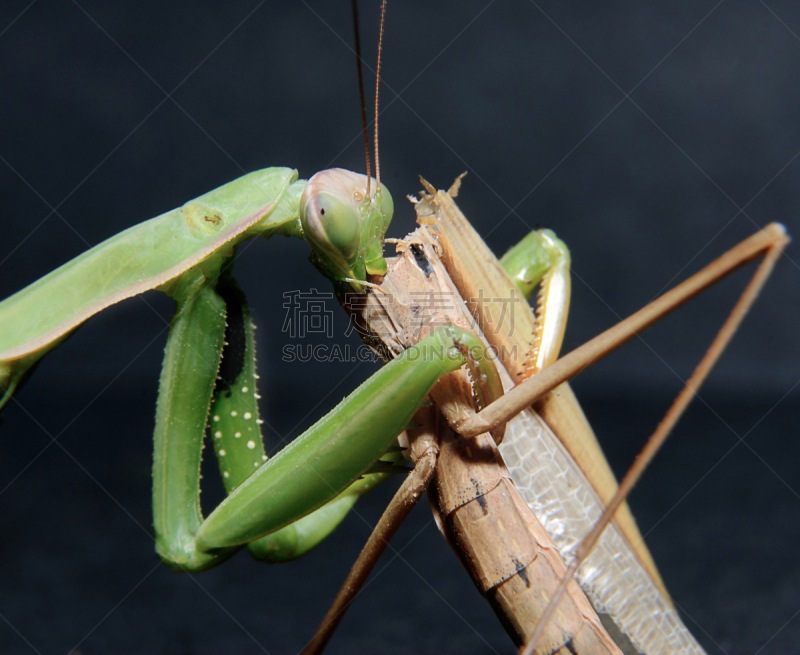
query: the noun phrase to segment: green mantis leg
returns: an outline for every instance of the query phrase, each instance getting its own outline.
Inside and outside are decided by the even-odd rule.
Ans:
[[[250,476],[267,458],[263,448],[258,409],[257,377],[255,366],[254,326],[243,293],[233,278],[228,274],[223,274],[215,289],[225,303],[226,319],[223,356],[216,377],[216,383],[211,405],[209,427],[223,482],[226,492],[230,493]]]
[[[319,544],[341,523],[360,497],[394,474],[407,471],[404,467],[397,466],[393,468],[393,464],[400,464],[402,460],[401,453],[389,453],[380,459],[379,468],[386,468],[383,472],[365,474],[362,478],[353,483],[341,494],[313,512],[277,531],[248,544],[248,551],[256,560],[272,563],[287,561],[301,557]]]
[[[176,313],[171,323],[160,381],[154,437],[153,500],[156,549],[163,561],[179,568],[195,571],[213,566],[234,552],[210,554],[198,552],[194,544],[194,537],[202,521],[199,490],[201,456],[210,399],[214,386],[224,342],[225,324],[225,302],[202,272],[189,271],[174,294],[178,302]]]
[[[456,370],[468,361],[457,346],[465,342],[471,347],[477,343],[475,337],[455,328],[442,328],[416,346],[407,351],[377,372],[330,413],[255,472],[247,481],[235,489],[206,520],[197,534],[197,547],[202,550],[213,551],[248,542],[275,531],[329,502],[371,469],[394,443],[396,437],[408,424],[415,411],[442,374]]]
[[[244,294],[230,274],[226,270],[217,286],[217,291],[225,301],[226,317],[225,344],[211,404],[209,425],[223,483],[228,494],[232,492],[269,459],[264,450],[259,418],[254,328]],[[367,475],[353,484],[343,493],[319,509],[276,532],[248,544],[249,553],[259,561],[272,562],[287,561],[301,556],[316,546],[338,526],[359,497],[402,468],[393,471],[388,465],[386,471]]]
[[[537,326],[526,368],[526,378],[551,364],[558,358],[563,339],[569,307],[571,287],[569,271],[570,265],[570,254],[565,244],[548,228],[532,232],[507,252],[500,261],[506,271],[527,299],[539,287],[536,311]]]
[[[186,275],[174,292],[179,306],[170,329],[158,400],[154,464],[154,519],[158,553],[166,563],[182,570],[200,571],[220,563],[243,545],[252,542],[251,553],[260,559],[276,561],[297,557],[316,545],[337,526],[358,497],[394,472],[397,453],[388,452],[440,375],[458,369],[467,359],[459,348],[475,345],[474,337],[454,328],[443,329],[378,372],[328,415],[271,460],[264,461],[257,415],[252,327],[242,293],[225,272],[217,285],[209,284],[209,272]],[[203,522],[199,499],[200,458],[211,396],[211,431],[229,497]]]
[[[178,305],[170,330],[160,384],[156,418],[153,493],[157,551],[165,563],[181,570],[200,571],[216,565],[235,552],[237,548],[219,550],[212,554],[197,550],[195,537],[203,519],[200,506],[200,463],[210,398],[211,434],[226,492],[230,493],[267,460],[263,447],[258,418],[253,327],[243,293],[226,269],[215,286],[212,274],[199,272],[187,276],[174,292]],[[267,561],[283,561],[300,556],[315,546],[336,527],[359,497],[392,474],[388,467],[356,482],[324,507],[275,533],[251,543],[250,551],[256,558]]]

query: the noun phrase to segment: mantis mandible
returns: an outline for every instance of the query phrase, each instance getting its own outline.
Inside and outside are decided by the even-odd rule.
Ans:
[[[449,49],[430,72],[429,85],[414,86],[403,96],[464,158],[471,169],[473,162],[476,170],[502,198],[519,198],[523,193],[511,185],[519,186],[521,172],[505,181],[487,178],[486,170],[513,170],[513,146],[519,145],[527,165],[536,164],[535,174],[525,173],[526,191],[543,177],[613,106],[619,98],[596,71],[580,54],[534,7],[525,6],[527,20],[519,20],[516,10],[498,6],[486,11],[500,12],[499,14],[482,14],[473,30],[467,30],[455,44],[465,50]],[[93,170],[165,96],[76,6],[63,9],[62,14],[52,15],[37,6],[4,34],[1,43],[4,61],[19,62],[20,78],[27,82],[4,92],[4,97],[13,93],[18,102],[4,104],[5,124],[16,128],[4,130],[4,147],[1,154],[31,185],[53,204],[58,204],[81,179]],[[264,49],[275,43],[282,43],[280,52],[269,50],[270,60],[285,66],[288,71],[295,58],[304,53],[313,56],[315,64],[346,71],[342,86],[351,89],[351,53],[342,48],[334,35],[305,8],[268,10],[262,7],[178,90],[175,97],[183,106],[188,106],[201,127],[223,145],[223,148],[247,170],[284,161],[299,168],[305,173],[323,167],[320,165],[320,151],[329,153],[322,164],[325,164],[358,133],[355,115],[350,128],[343,128],[344,138],[327,148],[332,130],[347,112],[338,111],[339,104],[331,96],[337,89],[310,90],[300,85],[295,93],[292,86],[295,80],[279,72],[262,84],[263,72],[243,73],[227,81],[213,77],[218,72],[225,74],[248,59],[255,64],[264,56]],[[142,525],[149,525],[149,509],[147,508],[150,446],[141,436],[150,432],[155,391],[153,371],[158,370],[163,337],[148,350],[145,347],[165,327],[163,322],[146,308],[132,307],[119,310],[125,313],[114,322],[87,326],[77,336],[51,355],[30,384],[45,385],[26,389],[27,398],[50,396],[56,404],[64,403],[68,423],[91,396],[94,397],[142,350],[151,360],[140,363],[145,377],[128,378],[130,387],[113,387],[83,416],[90,416],[100,405],[111,408],[113,420],[106,426],[73,424],[76,437],[62,436],[72,451],[76,447],[81,462],[98,462],[90,472],[108,488],[118,482],[115,477],[134,481],[139,489],[134,493],[128,486],[115,487],[111,494],[125,501],[122,504],[130,508],[129,499],[144,499],[143,505],[132,511]],[[604,268],[610,269],[606,281],[596,278],[604,273],[603,267],[580,263],[590,256],[590,246],[595,246],[601,239],[597,231],[604,230],[602,241],[614,249],[614,240],[607,230],[619,230],[620,235],[631,225],[615,225],[620,216],[615,197],[607,206],[600,203],[599,196],[590,197],[588,211],[576,211],[582,196],[573,195],[578,172],[589,177],[597,171],[625,173],[620,158],[628,156],[628,150],[612,152],[608,159],[601,156],[605,142],[617,138],[601,129],[593,134],[598,138],[585,143],[586,151],[576,150],[537,193],[532,200],[542,203],[542,208],[522,206],[518,212],[527,220],[556,224],[555,212],[559,217],[569,217],[569,224],[556,227],[572,247],[578,272],[592,270],[591,277],[584,276],[598,294],[608,298],[610,285],[622,289],[628,287],[639,288],[640,298],[629,302],[631,308],[646,300],[677,271],[678,265],[671,258],[678,246],[664,245],[669,243],[705,243],[717,229],[697,220],[697,214],[688,210],[692,207],[706,207],[703,197],[722,206],[718,214],[712,214],[721,223],[736,212],[693,168],[691,184],[670,178],[659,180],[656,189],[662,186],[669,197],[691,195],[692,203],[659,206],[659,215],[670,219],[669,230],[663,230],[653,222],[643,224],[643,230],[658,231],[660,253],[657,258],[653,248],[641,251],[621,246],[615,255],[605,255],[611,261],[620,260],[626,263]],[[147,120],[59,210],[93,244],[142,219],[174,206],[240,174],[228,158],[169,100]],[[200,27],[217,36],[210,44],[202,39],[176,39],[175,34],[193,28],[180,17],[178,4],[168,10],[177,12],[167,17],[162,33],[156,32],[153,13],[142,12],[141,22],[137,16],[121,15],[124,9],[115,7],[113,16],[95,15],[94,8],[86,6],[86,9],[165,89],[170,92],[254,7],[244,7],[236,16],[210,16],[195,4],[191,5]],[[125,558],[139,563],[137,574],[120,581],[117,593],[103,592],[102,599],[107,603],[93,606],[87,602],[98,595],[90,585],[79,595],[87,601],[71,607],[61,607],[58,612],[75,613],[90,610],[77,623],[82,623],[84,629],[70,641],[76,631],[71,628],[62,633],[64,648],[73,645],[125,596],[152,567],[150,546],[133,523],[121,530],[121,535],[107,534],[109,523],[114,526],[118,519],[128,525],[128,518],[112,505],[106,510],[105,503],[109,502],[101,491],[95,501],[103,507],[102,511],[110,511],[107,520],[87,521],[97,533],[91,542],[117,545],[140,538],[136,553]],[[515,82],[511,95],[534,94],[548,102],[564,102],[563,110],[559,106],[541,107],[533,97],[505,98],[501,101],[508,104],[506,118],[494,120],[467,117],[467,108],[462,105],[449,109],[444,105],[445,99],[434,110],[429,103],[423,106],[413,93],[423,91],[427,101],[431,84],[459,85],[459,73],[468,69],[460,56],[473,63],[468,79],[471,92],[475,88],[474,79],[485,79],[485,86],[510,86],[505,78],[502,82],[492,82],[501,71]],[[68,231],[61,232],[63,225],[51,218],[45,226],[50,229],[40,229],[13,256],[13,269],[3,268],[3,297],[86,248],[80,241],[68,242]],[[397,146],[392,145],[392,136],[384,137],[384,156],[394,160],[407,153],[411,163],[404,182],[395,163],[384,165],[386,181],[399,197],[403,192],[417,188],[416,176],[425,167],[424,160],[436,157],[436,169],[449,170],[448,178],[466,166],[446,153],[446,148],[414,118],[413,128],[402,124],[395,129],[406,140]],[[19,191],[8,198],[3,257],[16,247],[31,230],[33,217],[44,217],[49,211],[6,167],[4,173],[9,187]],[[409,79],[442,49],[484,6],[476,7],[470,15],[462,4],[457,10],[461,13],[455,17],[430,14],[435,8],[426,7],[427,22],[421,28],[429,38],[429,47],[417,46],[419,51],[407,54]],[[258,280],[282,277],[303,281],[295,284],[301,290],[320,285],[299,247],[289,241],[279,243],[281,248],[289,251],[285,261],[276,262],[273,248],[260,250],[267,261],[251,262]],[[553,115],[567,114],[569,108],[592,105],[592,101],[576,101],[574,97],[564,96],[563,75],[550,69],[553,60],[568,62],[582,73],[590,89],[593,84],[604,83],[596,101],[605,110],[553,128]],[[283,411],[287,385],[296,393],[304,393],[304,399],[297,404],[304,408],[317,402],[308,398],[320,398],[330,390],[327,386],[321,393],[314,390],[314,384],[324,374],[311,372],[311,364],[291,365],[303,379],[302,387],[287,366],[273,362],[264,382],[278,385],[279,395],[268,388],[261,392]],[[240,574],[243,579],[249,576],[243,564],[229,564],[236,572],[225,572],[223,569],[202,583],[212,589],[215,597],[252,632],[256,618],[240,618],[251,609],[239,611],[241,599],[248,597],[250,588],[255,592],[260,585],[234,577]],[[260,347],[261,361],[266,363],[271,353],[281,349],[275,342],[284,312],[280,309],[284,287],[281,284],[270,284],[267,290],[265,284],[253,281],[253,287],[275,294],[264,300],[259,321],[268,344]],[[9,500],[4,504],[4,517],[19,508],[30,506],[37,515],[52,501],[29,476],[30,489],[15,486],[26,482],[23,475],[3,496]],[[657,130],[626,126],[613,126],[625,139],[636,140],[636,129],[643,129],[656,154],[642,155],[642,162],[662,157],[678,162],[683,173],[691,166],[667,139],[659,136]],[[58,550],[76,540],[77,534],[71,531],[47,537],[59,545],[59,548],[15,559],[20,562],[19,584],[37,568],[41,568],[41,558],[49,562],[59,562],[63,556]],[[496,151],[503,153],[503,160],[479,160],[478,155],[468,152],[471,142],[464,143],[464,134],[487,128],[494,123],[502,124],[504,137],[492,139],[477,136],[474,143],[484,145],[486,141],[497,145]],[[518,115],[530,119],[532,115],[548,127],[535,128],[565,138],[510,138],[506,130],[511,117]],[[148,581],[158,580],[158,591],[151,590],[148,595],[176,594],[190,584],[189,595],[197,595],[200,612],[205,608],[207,597],[200,588],[158,571]],[[54,476],[59,480],[51,487],[57,493],[61,485],[80,486],[87,479],[77,469],[72,480],[59,459],[52,463]],[[508,209],[499,203],[493,208],[477,208],[469,212],[471,218],[485,216],[484,233],[493,227]],[[19,464],[3,476],[11,480],[49,442],[37,430],[38,445],[28,455],[20,455]],[[771,329],[776,330],[776,341],[782,338],[788,348],[794,342],[778,330],[789,330],[785,313],[764,318]],[[295,565],[286,571],[271,571],[271,575],[287,577],[286,595],[307,566],[314,570],[314,562]],[[306,623],[298,629],[298,641],[309,634],[326,602],[324,599],[331,595],[320,589],[319,609],[310,612]],[[163,630],[167,633],[159,642],[178,643],[190,618],[178,619]],[[578,333],[571,337],[577,343],[596,331],[598,322],[590,319],[571,320]],[[502,67],[494,70],[486,58],[487,44],[503,42],[507,49],[495,55],[502,55]],[[149,613],[144,601],[147,585],[131,597],[113,616],[125,616],[123,613],[132,604]],[[514,240],[502,233],[517,221],[506,221],[490,237],[498,250]],[[44,38],[50,48],[56,49],[54,55],[45,61],[27,54],[38,51],[43,36],[57,35],[58,38]],[[680,589],[691,596],[698,592],[695,578],[677,587],[673,582],[669,586],[680,602]],[[233,621],[228,633],[224,627],[219,638],[233,644],[238,638],[247,639]],[[11,422],[24,419],[8,416],[5,433],[34,434],[33,423],[16,429]],[[632,213],[647,215],[647,199],[652,197],[653,179],[640,196],[633,196],[643,204]],[[665,266],[656,285],[643,289],[640,276]],[[515,59],[507,54],[513,47],[529,53],[533,46],[541,53],[541,61],[528,56]],[[505,644],[505,638],[498,629],[493,633],[493,618],[487,620],[486,628],[480,632],[491,642],[492,634],[498,634],[498,644]],[[700,597],[689,614],[712,612],[713,603]],[[398,21],[391,29],[397,34],[413,34],[413,28],[403,24],[403,13],[397,10]],[[626,178],[616,187],[620,197],[629,198],[635,184]],[[105,639],[120,638],[113,620],[100,625],[97,638],[101,638],[104,630],[113,630]],[[100,360],[110,360],[112,355],[120,359],[108,375],[97,369]],[[653,47],[653,65],[675,44],[666,38],[662,48]],[[454,629],[463,630],[463,622],[447,611],[454,623],[440,625],[442,632],[450,633]],[[505,26],[502,39],[487,36],[483,29],[489,30],[496,21]],[[764,312],[788,312],[766,298],[759,305]],[[391,619],[421,622],[420,633],[430,634],[431,625],[423,617]],[[120,416],[125,416],[126,429],[132,431],[129,438],[117,437]],[[7,578],[2,587],[8,593],[20,593],[14,577]],[[676,42],[695,23],[675,23]],[[777,172],[782,164],[764,154],[764,168]],[[130,329],[129,322],[153,318],[150,328]],[[85,83],[83,77],[92,75],[95,60],[102,74],[96,82]],[[55,516],[81,507],[82,500],[71,500]],[[277,431],[284,435],[294,425],[294,420],[284,418]],[[98,382],[94,390],[74,381],[88,376]],[[314,557],[320,567],[325,557],[337,549],[333,545]],[[356,147],[348,167],[360,168],[360,155]],[[51,260],[42,264],[34,258],[36,252],[49,253]],[[69,578],[59,578],[59,587],[75,587],[76,581]],[[122,107],[107,112],[103,104],[117,99]],[[324,83],[331,76],[316,68],[313,75]],[[102,221],[97,220],[97,206],[113,207],[113,211],[103,212]],[[321,119],[320,97],[324,97],[323,105],[334,110]],[[630,105],[622,105],[618,111],[629,112],[625,116],[638,115]],[[442,38],[431,26],[450,31],[451,38]],[[580,312],[587,304],[577,297],[572,306]],[[213,607],[206,624],[214,623],[219,608]],[[551,198],[558,197],[560,202],[576,204],[559,206],[554,211]],[[51,245],[33,242],[33,238],[53,238]],[[341,56],[343,63],[335,68],[331,52]],[[217,125],[209,115],[217,109],[222,121]],[[408,147],[409,134],[419,134],[413,148]],[[46,548],[44,535],[41,539],[26,539],[25,544],[36,542]],[[356,620],[353,630],[362,634],[366,628]],[[54,155],[64,151],[68,164],[63,164]],[[313,101],[306,106],[295,99],[308,96]],[[697,125],[702,117],[690,113],[688,119]],[[31,505],[26,505],[20,495],[32,494]],[[328,362],[321,365],[328,372],[339,364]],[[47,484],[50,475],[37,476],[35,481]],[[120,65],[120,71],[112,73],[102,67]],[[113,431],[114,438],[92,439],[92,435],[108,435]],[[601,386],[611,387],[608,377],[598,379]],[[80,115],[94,117],[87,120],[93,126],[79,122]],[[156,125],[164,121],[164,133],[156,134]],[[448,120],[424,113],[441,111]],[[615,305],[619,313],[625,313],[622,299]],[[673,222],[682,217],[689,223],[680,227]],[[26,128],[26,120],[36,118],[35,127]],[[119,404],[111,404],[108,394],[117,395]],[[79,110],[75,96],[86,95]],[[778,356],[766,354],[777,369]],[[219,33],[210,29],[212,22],[219,21]],[[119,83],[123,75],[130,75],[130,84]],[[699,146],[709,153],[717,152],[707,144]],[[59,528],[48,521],[47,534]],[[686,485],[675,491],[677,500],[686,489]],[[147,33],[146,41],[138,41],[138,32]],[[338,33],[347,33],[346,17]],[[708,467],[701,467],[692,480],[696,480]],[[309,144],[310,157],[302,155],[306,143]],[[123,335],[120,332],[138,332],[147,336]],[[419,27],[419,15],[408,16]],[[620,280],[624,270],[633,280]],[[253,617],[263,611],[263,604],[253,611]],[[606,313],[599,323],[614,320]],[[734,631],[720,629],[718,634],[736,634]],[[212,639],[195,633],[197,641]],[[90,570],[91,575],[97,575],[96,561]],[[195,135],[200,139],[190,146],[189,139]],[[87,94],[87,90],[99,87],[104,90]],[[277,316],[275,326],[269,329],[272,316]],[[172,71],[162,71],[161,67],[175,65]],[[147,299],[161,308],[160,299]],[[304,39],[293,36],[306,29]],[[688,335],[689,330],[678,328],[674,331]],[[76,396],[73,399],[64,395],[71,393],[74,386]],[[109,562],[107,571],[114,571],[115,563]],[[452,121],[464,120],[465,124],[453,126]],[[425,562],[414,565],[418,568],[431,566]],[[606,178],[601,176],[600,186],[607,186]],[[333,576],[332,588],[338,584],[338,576]],[[743,75],[740,85],[747,85],[748,79]],[[4,607],[12,608],[12,595]],[[178,56],[173,49],[186,47]],[[214,169],[217,155],[221,170]],[[591,324],[583,334],[581,324]],[[251,301],[257,301],[255,292],[250,292]],[[152,193],[163,193],[168,195],[154,198]],[[89,559],[81,552],[75,559]],[[25,279],[13,280],[12,275],[21,275]],[[408,568],[398,572],[404,579]],[[286,146],[279,141],[286,133]],[[62,428],[49,428],[56,435]],[[88,481],[87,486],[95,491],[94,483]],[[74,75],[79,79],[64,85]],[[491,77],[484,78],[482,72],[491,72]],[[106,127],[106,121],[114,121],[114,126]],[[601,127],[611,129],[609,120]],[[245,139],[244,146],[233,139]],[[142,426],[137,428],[134,421],[141,420]],[[688,557],[679,557],[682,566]],[[18,638],[9,632],[9,641]],[[393,104],[393,114],[401,105]],[[524,135],[525,127],[515,128]],[[213,634],[217,636],[219,628],[215,625]],[[454,94],[441,93],[442,99]],[[240,262],[239,266],[251,266],[250,263]],[[597,375],[613,376],[608,371]],[[46,387],[49,378],[55,385]],[[674,446],[674,448],[689,448],[689,445]],[[660,500],[669,507],[673,502]],[[60,140],[78,137],[72,142]],[[285,635],[288,644],[294,639]],[[762,485],[752,482],[756,490]],[[714,541],[726,543],[724,537]],[[358,605],[352,610],[357,617]],[[276,92],[287,95],[276,98]],[[576,293],[582,293],[576,282]],[[334,394],[336,400],[344,391]],[[263,595],[259,594],[259,603],[263,602]],[[76,43],[86,50],[77,50]],[[324,53],[320,64],[319,51]],[[737,479],[737,488],[744,484]],[[518,99],[521,105],[510,103]],[[133,160],[121,159],[133,155]],[[736,618],[726,618],[736,624]],[[391,65],[386,73],[392,75]],[[291,619],[300,623],[301,617]],[[479,110],[472,104],[472,112]],[[636,365],[622,367],[629,370]],[[245,128],[251,121],[252,129]],[[55,26],[64,20],[67,24]],[[412,57],[421,57],[418,63]],[[425,148],[434,148],[427,154]],[[769,176],[760,181],[765,184]],[[282,379],[284,382],[276,383],[274,380]],[[66,466],[71,472],[73,464]],[[34,468],[27,475],[35,474]]]

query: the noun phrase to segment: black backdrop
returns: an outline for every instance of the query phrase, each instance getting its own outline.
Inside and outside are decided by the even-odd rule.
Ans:
[[[399,209],[390,233],[397,237],[412,229],[413,215],[403,197],[419,189],[418,173],[442,187],[467,170],[460,204],[493,249],[500,252],[534,226],[551,226],[573,248],[574,296],[565,349],[571,349],[626,315],[766,223],[775,219],[798,231],[800,8],[787,0],[613,4],[483,1],[391,3],[386,34],[382,107],[382,173]],[[276,164],[296,167],[304,177],[331,165],[363,170],[348,4],[342,3],[117,3],[13,0],[0,8],[0,180],[3,236],[0,240],[0,297],[6,296],[110,235],[254,169]],[[391,490],[379,490],[326,544],[302,561],[279,567],[260,567],[243,556],[196,578],[167,573],[152,552],[149,498],[150,437],[157,379],[171,302],[153,292],[98,316],[44,361],[28,385],[7,408],[0,434],[0,640],[3,652],[296,653],[309,637]],[[688,625],[711,653],[783,652],[800,638],[800,563],[795,550],[800,531],[796,438],[800,265],[791,245],[762,299],[631,503]],[[420,507],[397,537],[397,549],[346,619],[330,652],[512,652],[507,639]],[[623,471],[692,368],[746,279],[740,274],[579,378],[574,384],[616,469]],[[307,246],[282,239],[247,247],[237,267],[257,321],[267,435],[273,449],[311,423],[374,369],[369,363],[280,361],[283,346],[302,343],[283,332],[285,291],[330,290],[306,260]],[[363,6],[365,50],[373,60],[377,10]],[[340,311],[331,303],[335,340],[358,347]],[[214,470],[208,467],[206,503],[219,497]]]

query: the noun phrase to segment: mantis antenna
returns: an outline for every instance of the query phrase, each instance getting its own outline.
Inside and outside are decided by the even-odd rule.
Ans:
[[[380,175],[378,145],[378,129],[379,107],[379,92],[382,44],[384,29],[387,0],[383,0],[381,7],[381,15],[378,45],[378,53],[376,71],[375,104],[374,140],[376,175],[376,190],[380,191]]]
[[[361,53],[360,32],[357,0],[351,0],[353,18],[355,50],[356,56],[361,110],[365,152],[367,183],[366,195],[370,198],[371,172],[371,164],[368,139],[368,131],[366,115],[362,65],[363,59]],[[379,151],[378,130],[380,73],[382,53],[382,43],[384,30],[386,7],[387,1],[383,0],[381,8],[381,18],[380,22],[377,59],[374,110],[374,143],[376,174],[376,191],[380,191]]]
[[[351,0],[354,31],[354,42],[357,65],[358,81],[360,97],[360,103],[366,163],[367,188],[366,193],[368,197],[370,194],[371,170],[371,165],[367,122],[366,115],[364,87],[363,80],[362,61],[360,38],[360,32],[357,0]]]

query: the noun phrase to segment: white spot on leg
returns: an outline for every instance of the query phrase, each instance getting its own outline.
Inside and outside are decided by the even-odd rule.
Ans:
[[[232,410],[230,414],[233,418],[234,417],[238,416],[238,412],[236,410]]]
[[[220,431],[216,431],[214,434],[215,438],[219,439],[220,438],[222,437],[222,432]]]
[[[267,461],[267,459],[268,459],[266,455],[262,455],[262,461]]]
[[[226,454],[226,450],[224,449],[220,449],[219,451],[219,455],[224,457]]]
[[[213,421],[216,422],[218,422],[220,419],[219,415],[214,415],[213,417]]]
[[[243,435],[242,434],[241,432],[235,432],[234,437],[238,439],[239,438]]]
[[[261,399],[261,395],[257,394],[259,393],[254,393],[253,395],[256,400]]]
[[[243,386],[241,389],[242,394],[243,393],[247,393],[249,390],[247,386]]]
[[[255,443],[253,440],[249,440],[247,443],[247,444],[248,449],[254,449],[256,444]]]
[[[225,471],[223,474],[223,475],[226,479],[230,477],[230,475],[228,471]]]
[[[243,416],[244,420],[248,420],[252,418],[252,414],[249,412],[245,412]]]
[[[257,468],[258,468],[259,464],[258,462],[254,462],[254,467]]]
[[[256,423],[259,425],[263,424],[265,422],[261,419],[256,419]]]

